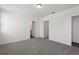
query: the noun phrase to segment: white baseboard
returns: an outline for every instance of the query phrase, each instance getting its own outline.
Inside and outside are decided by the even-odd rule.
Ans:
[[[0,45],[3,45],[13,43],[25,40],[29,40],[28,39],[24,39],[22,40],[10,41],[0,43]]]
[[[50,40],[63,44],[70,46],[71,46],[71,43],[67,41],[61,41],[53,39],[48,39]]]

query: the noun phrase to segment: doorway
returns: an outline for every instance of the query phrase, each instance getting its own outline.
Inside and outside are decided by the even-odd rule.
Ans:
[[[79,48],[79,16],[73,16],[72,19],[72,46],[77,47]]]
[[[35,38],[35,21],[32,21],[30,33],[30,38]]]
[[[44,21],[44,38],[49,38],[49,21]]]

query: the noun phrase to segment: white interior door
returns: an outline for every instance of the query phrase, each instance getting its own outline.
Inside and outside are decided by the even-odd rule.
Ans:
[[[72,17],[72,42],[74,42],[79,43],[79,16],[76,16]]]

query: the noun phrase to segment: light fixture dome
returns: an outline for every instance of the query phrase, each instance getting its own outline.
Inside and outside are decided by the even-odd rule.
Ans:
[[[36,4],[36,8],[42,8],[44,6],[41,4]]]

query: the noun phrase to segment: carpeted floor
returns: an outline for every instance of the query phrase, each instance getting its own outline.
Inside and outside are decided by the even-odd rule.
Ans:
[[[38,38],[34,39],[36,38],[30,40],[26,40],[22,41],[9,44],[4,45],[0,45],[0,55],[79,55],[79,48],[67,46],[63,44],[58,43],[47,39]]]

